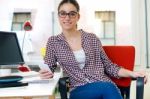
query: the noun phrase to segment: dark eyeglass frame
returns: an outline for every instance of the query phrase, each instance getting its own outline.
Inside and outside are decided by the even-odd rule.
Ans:
[[[58,16],[61,18],[65,18],[68,14],[69,18],[75,18],[77,16],[78,12],[76,11],[71,11],[68,13],[64,11],[60,11],[59,13],[58,11]]]

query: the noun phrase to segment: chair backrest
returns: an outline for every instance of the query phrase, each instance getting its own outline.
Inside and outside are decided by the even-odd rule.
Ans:
[[[118,64],[118,65],[130,70],[133,71],[134,66],[135,54],[135,50],[134,46],[103,46],[103,47],[105,51],[105,52],[109,58],[112,62]],[[113,78],[112,79],[117,85],[122,87],[126,87],[130,86],[131,82],[131,78],[123,78],[119,79]]]

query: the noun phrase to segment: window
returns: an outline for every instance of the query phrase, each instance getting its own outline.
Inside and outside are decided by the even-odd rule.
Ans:
[[[100,31],[99,35],[103,43],[104,42],[105,43],[114,45],[115,43],[115,11],[95,11],[95,18],[99,20],[96,21],[99,21],[99,25]]]
[[[21,12],[19,13],[18,11],[17,13],[13,13],[13,18],[11,30],[14,31],[22,31],[23,29],[23,25],[26,20],[31,20],[31,14],[32,13],[28,12],[23,13],[25,12]]]

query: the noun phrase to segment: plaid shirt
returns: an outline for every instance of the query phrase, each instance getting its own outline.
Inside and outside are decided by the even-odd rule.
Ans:
[[[85,65],[83,69],[80,69],[79,66],[78,62],[77,62],[73,53],[73,52],[69,46],[69,45],[65,40],[63,33],[60,34],[56,36],[51,36],[48,40],[46,48],[47,48],[45,59],[45,63],[50,67],[53,72],[54,68],[55,70],[56,62],[58,62],[65,72],[66,72],[70,79],[70,83],[72,88],[74,88],[78,86],[85,85],[83,84],[99,81],[111,82],[113,83],[109,77],[109,76],[113,76],[114,77],[119,78],[118,73],[120,67],[110,61],[106,55],[103,49],[100,41],[96,36],[95,34],[89,33],[84,32],[86,31],[80,30],[79,30],[81,34],[81,41],[82,47],[84,51],[86,56]]]

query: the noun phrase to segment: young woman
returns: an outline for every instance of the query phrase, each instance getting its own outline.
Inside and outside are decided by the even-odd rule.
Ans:
[[[80,9],[78,4],[76,0],[62,0],[59,5],[58,8],[58,15],[60,24],[62,28],[62,33],[56,36],[53,36],[48,39],[46,51],[45,62],[50,68],[52,72],[50,72],[46,70],[40,70],[40,72],[41,78],[46,79],[51,78],[53,77],[53,73],[56,66],[56,62],[58,62],[69,77],[71,83],[71,87],[72,89],[70,93],[70,99],[122,99],[121,95],[118,89],[114,83],[113,83],[109,77],[110,76],[117,77],[115,78],[124,77],[140,77],[145,76],[145,74],[141,72],[133,72],[116,65],[111,62],[108,58],[103,49],[100,41],[94,34],[85,32],[83,29],[77,30],[77,23],[80,17],[79,11]],[[147,80],[146,78],[145,81]]]

